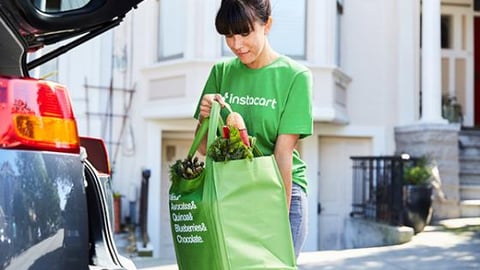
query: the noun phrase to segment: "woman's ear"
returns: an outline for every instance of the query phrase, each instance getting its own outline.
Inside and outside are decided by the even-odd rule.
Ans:
[[[265,35],[269,35],[268,34],[271,28],[273,21],[272,16],[269,16],[267,21],[265,25]]]

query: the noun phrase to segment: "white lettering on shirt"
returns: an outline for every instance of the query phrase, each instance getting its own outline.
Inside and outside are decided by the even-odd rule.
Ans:
[[[254,106],[270,107],[274,110],[277,103],[276,99],[272,98],[273,99],[268,99],[264,97],[257,97],[248,95],[244,96],[239,96],[232,94],[226,91],[223,97],[226,102],[230,104],[232,104]]]

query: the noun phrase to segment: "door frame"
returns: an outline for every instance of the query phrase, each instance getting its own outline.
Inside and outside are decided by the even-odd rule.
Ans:
[[[331,250],[344,249],[346,241],[345,228],[346,221],[352,209],[353,192],[352,179],[352,164],[350,157],[356,155],[371,155],[373,151],[374,138],[366,136],[345,136],[332,135],[318,137],[319,168],[317,194],[318,192],[318,202],[317,239],[317,245],[319,250]],[[325,228],[323,225],[328,224],[329,228]],[[339,166],[346,169],[340,171]],[[331,197],[326,199],[324,195]],[[336,184],[338,187],[331,187]],[[327,190],[325,194],[322,190]],[[332,199],[336,197],[338,200]]]
[[[474,49],[474,22],[472,12],[473,8],[469,5],[453,4],[443,4],[441,10],[441,16],[451,16],[452,20],[450,24],[452,37],[450,36],[451,48],[447,49],[441,49],[442,75],[442,95],[447,94],[456,96],[458,102],[462,105],[463,121],[464,126],[474,126],[475,107],[474,92],[474,57],[473,53]],[[461,68],[456,68],[460,61],[465,61],[464,72],[465,78],[457,78],[456,73],[462,71]],[[449,62],[444,66],[443,62]]]

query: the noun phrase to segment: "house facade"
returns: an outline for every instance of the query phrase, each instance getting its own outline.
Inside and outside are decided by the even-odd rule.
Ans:
[[[299,143],[298,148],[308,167],[309,232],[304,251],[347,248],[346,222],[352,209],[352,156],[373,156],[392,155],[406,152],[412,155],[429,155],[437,162],[445,196],[434,201],[434,218],[439,219],[478,215],[476,175],[471,172],[467,189],[462,182],[462,156],[459,141],[466,145],[474,139],[462,139],[462,131],[474,132],[480,121],[480,95],[475,95],[480,89],[475,74],[480,65],[480,56],[474,52],[480,44],[480,1],[472,0],[295,0],[272,0],[274,22],[270,39],[273,47],[305,64],[313,73],[314,134]],[[80,133],[99,135],[110,134],[116,141],[109,150],[115,161],[113,179],[115,189],[123,194],[126,202],[137,202],[142,170],[149,169],[148,232],[155,257],[174,259],[168,212],[169,167],[174,161],[185,157],[193,138],[196,122],[192,117],[201,92],[212,65],[222,57],[231,57],[221,37],[215,32],[214,19],[220,0],[191,0],[173,1],[159,0],[143,2],[113,33],[109,41],[113,57],[108,59],[111,80],[100,81],[98,85],[109,86],[117,98],[109,105],[120,110],[123,117],[114,120],[109,133],[87,130],[87,124],[80,125]],[[462,108],[461,118],[447,117],[448,101]],[[88,108],[76,106],[78,120],[87,122]],[[97,129],[106,128],[97,117]],[[106,94],[101,94],[97,100],[108,101]],[[60,76],[59,80],[67,83],[70,78]],[[124,206],[123,213],[129,216],[130,210]],[[94,105],[103,110],[104,102]],[[84,82],[77,82],[79,90]]]

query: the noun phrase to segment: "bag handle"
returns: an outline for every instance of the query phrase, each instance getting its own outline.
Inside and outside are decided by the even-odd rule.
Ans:
[[[221,108],[220,104],[218,102],[214,101],[212,104],[210,114],[210,119],[208,129],[209,130],[214,132],[208,132],[207,145],[207,150],[211,144],[215,141],[217,135],[215,131],[218,129],[220,132],[223,125],[223,121],[220,116],[220,112]],[[222,123],[219,122],[221,121]]]
[[[192,158],[197,150],[202,140],[207,133],[208,129],[213,131],[218,129],[221,133],[221,128],[223,125],[223,121],[220,116],[220,104],[217,102],[212,102],[211,112],[209,117],[205,118],[202,122],[199,128],[188,153],[188,158]],[[216,137],[216,132],[208,132],[207,143],[207,149],[214,141]]]
[[[208,130],[214,131],[218,129],[219,134],[222,134],[222,128],[224,124],[223,120],[220,116],[221,107],[218,102],[214,101],[211,108],[210,116],[204,119],[198,130],[191,147],[188,153],[188,157],[192,158],[197,150],[199,145],[206,134]],[[208,132],[207,145],[207,150],[216,138],[216,132]],[[263,156],[263,154],[255,143],[253,143],[253,149],[254,156]],[[233,112],[231,108],[226,102],[226,106],[229,112]]]

